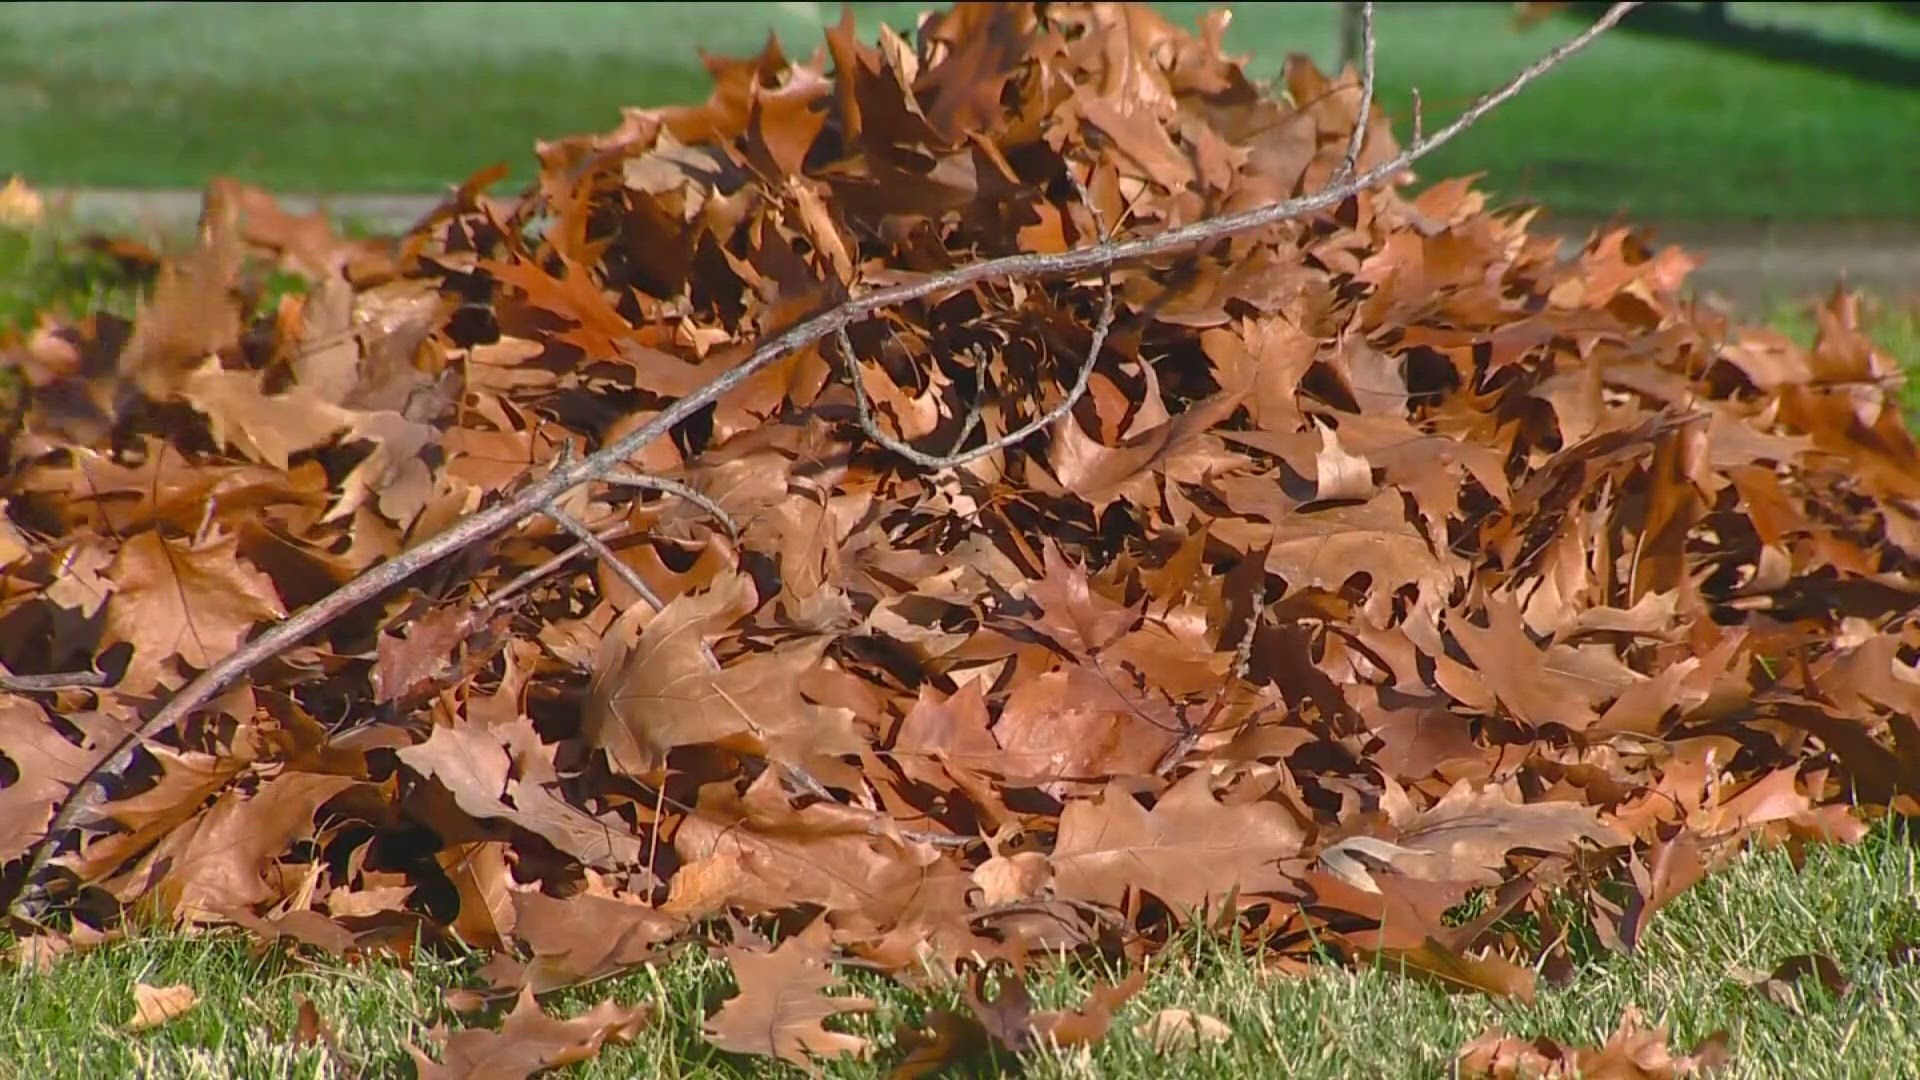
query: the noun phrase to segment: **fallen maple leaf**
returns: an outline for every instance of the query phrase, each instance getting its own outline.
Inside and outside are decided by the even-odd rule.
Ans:
[[[1724,1067],[1728,1059],[1725,1032],[1708,1037],[1690,1053],[1676,1057],[1669,1049],[1665,1026],[1645,1029],[1637,1009],[1628,1007],[1616,1032],[1602,1048],[1575,1047],[1544,1037],[1529,1041],[1506,1035],[1496,1027],[1482,1034],[1461,1050],[1455,1065],[1459,1076],[1497,1080],[1675,1080],[1679,1077],[1711,1075]]]
[[[0,365],[20,371],[0,502],[0,862],[35,855],[30,910],[88,895],[353,956],[457,939],[495,951],[466,1006],[624,971],[711,917],[816,923],[819,939],[738,960],[743,993],[713,1020],[726,1037],[793,1061],[860,1045],[827,1028],[826,956],[843,955],[902,980],[1110,945],[1116,918],[1148,949],[1187,913],[1239,900],[1233,926],[1295,966],[1315,943],[1449,985],[1522,999],[1568,955],[1529,956],[1498,924],[1560,886],[1604,940],[1631,948],[1653,912],[1748,841],[1858,840],[1872,815],[1920,813],[1920,453],[1894,391],[1895,357],[1863,334],[1860,299],[1841,292],[1815,310],[1815,344],[1742,327],[1683,293],[1693,259],[1625,226],[1598,230],[1574,253],[1464,178],[1410,190],[1408,169],[1285,220],[1174,249],[1225,216],[1308,197],[1399,152],[1380,98],[1358,133],[1363,75],[1289,58],[1271,89],[1225,52],[1224,15],[1185,31],[1140,4],[959,4],[865,44],[844,18],[812,59],[707,57],[715,91],[702,106],[625,110],[613,130],[541,142],[533,185],[494,196],[507,167],[476,173],[398,241],[350,241],[241,184],[210,184],[199,244],[164,259],[139,242],[87,241],[155,285],[136,318],[55,308],[0,345]],[[1131,982],[1064,1014],[1038,1013],[1018,988],[943,1016],[903,1071],[931,1069],[973,1048],[1096,1039]],[[180,681],[220,663],[293,607],[301,632],[210,699]],[[536,512],[517,491],[642,429],[658,436]],[[1081,271],[1038,276],[968,268],[1010,253],[1058,255]],[[889,432],[930,453],[986,448],[963,468],[930,467],[887,446]],[[762,364],[819,316],[844,323],[852,356],[820,337]],[[1484,885],[1488,910],[1458,926],[1446,914]],[[379,595],[326,599],[377,566]],[[171,722],[114,751],[166,699]],[[783,1000],[772,976],[798,969],[811,991]],[[1101,242],[1151,249],[1099,267]],[[1614,1057],[1653,1061],[1639,1032]],[[1055,409],[1046,431],[1003,437]],[[868,311],[891,288],[921,295]]]
[[[1135,1033],[1151,1044],[1157,1053],[1167,1054],[1182,1050],[1193,1050],[1205,1045],[1224,1042],[1232,1037],[1232,1029],[1217,1017],[1181,1008],[1162,1009],[1137,1027]]]
[[[57,803],[65,799],[76,782],[97,757],[104,742],[124,731],[124,721],[99,713],[69,713],[56,725],[43,707],[26,698],[9,694],[0,695],[0,753],[13,775],[11,780],[0,787],[0,863],[17,858],[38,840]]]
[[[798,762],[815,753],[851,752],[861,745],[852,734],[847,711],[809,703],[800,693],[800,678],[818,665],[830,641],[822,636],[718,666],[705,639],[756,603],[751,580],[736,575],[705,594],[676,599],[645,625],[630,648],[611,635],[598,664],[583,726],[590,741],[606,749],[615,766],[637,777],[652,774],[667,751],[682,744],[743,742],[777,760]]]

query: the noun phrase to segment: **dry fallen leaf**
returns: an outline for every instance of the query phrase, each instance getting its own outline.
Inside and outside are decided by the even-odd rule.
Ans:
[[[1505,1035],[1497,1028],[1485,1032],[1462,1049],[1455,1066],[1459,1076],[1495,1080],[1661,1080],[1675,1080],[1680,1077],[1711,1075],[1724,1067],[1728,1059],[1725,1032],[1710,1036],[1690,1053],[1676,1057],[1668,1048],[1665,1026],[1646,1029],[1637,1010],[1629,1006],[1614,1034],[1603,1047],[1573,1047],[1545,1037],[1528,1041]]]
[[[518,1080],[552,1068],[592,1059],[606,1043],[628,1043],[650,1022],[650,1009],[646,1005],[627,1007],[606,999],[582,1016],[569,1020],[558,1020],[541,1011],[530,989],[523,991],[498,1031],[470,1028],[452,1032],[437,1027],[428,1033],[430,1040],[440,1044],[440,1062],[436,1062],[417,1047],[407,1046],[421,1080]]]
[[[123,1026],[123,1030],[133,1033],[149,1030],[183,1015],[200,1002],[197,993],[189,985],[179,984],[157,987],[137,982],[132,989],[134,1014]]]
[[[1491,785],[1476,792],[1462,780],[1428,810],[1415,811],[1398,788],[1389,788],[1386,807],[1397,832],[1393,840],[1363,835],[1349,837],[1321,849],[1320,866],[1365,892],[1379,891],[1367,869],[1369,863],[1388,865],[1400,873],[1427,881],[1497,884],[1508,852],[1518,849],[1567,854],[1582,840],[1607,845],[1625,843],[1625,835],[1599,821],[1593,808],[1573,803],[1515,803],[1500,789]]]
[[[1151,1044],[1158,1053],[1168,1054],[1183,1050],[1192,1050],[1204,1045],[1225,1042],[1232,1036],[1232,1030],[1226,1023],[1211,1015],[1178,1008],[1160,1010],[1136,1028],[1136,1033]]]
[[[877,1003],[859,996],[823,994],[838,982],[828,967],[828,947],[824,924],[817,923],[770,951],[758,952],[735,946],[724,951],[739,989],[705,1025],[706,1038],[725,1051],[779,1057],[817,1076],[821,1073],[813,1058],[863,1057],[869,1045],[865,1038],[826,1029],[821,1022],[840,1013],[873,1011]]]

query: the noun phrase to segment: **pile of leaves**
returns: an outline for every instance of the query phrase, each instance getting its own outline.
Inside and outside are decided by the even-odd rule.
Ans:
[[[922,1064],[967,1041],[1095,1038],[1124,983],[1079,1014],[1042,1014],[986,993],[985,973],[1062,950],[1135,956],[1199,923],[1285,964],[1313,955],[1390,960],[1455,984],[1522,996],[1569,966],[1571,937],[1629,950],[1656,911],[1744,842],[1856,838],[1873,816],[1920,809],[1920,457],[1887,391],[1897,373],[1837,296],[1810,351],[1683,297],[1689,258],[1624,228],[1596,234],[1574,258],[1461,179],[1412,188],[1407,175],[1312,216],[1082,278],[985,281],[889,310],[760,371],[601,481],[333,621],[140,749],[93,816],[55,838],[51,894],[76,921],[239,924],[265,937],[351,956],[460,942],[493,952],[481,1001],[521,1001],[500,1035],[454,1035],[448,1062],[514,1030],[582,1054],[646,1019],[609,1003],[601,1020],[550,1021],[531,996],[635,967],[691,942],[724,947],[742,990],[708,1022],[718,1045],[805,1061],[862,1046],[820,1022],[862,1000],[824,994],[847,958],[914,984],[960,979],[976,1009],[932,1034]],[[1187,34],[1141,7],[968,3],[865,45],[844,22],[813,58],[708,59],[716,88],[704,106],[629,111],[615,131],[540,144],[538,183],[504,199],[479,175],[397,242],[350,241],[238,184],[211,188],[197,248],[165,261],[137,318],[48,319],[4,348],[20,384],[5,437],[0,528],[0,850],[13,892],[73,783],[185,682],[272,622],[660,413],[781,331],[861,290],[915,281],[985,258],[1143,236],[1320,189],[1341,169],[1362,95],[1295,56],[1270,90],[1222,52],[1223,14]],[[922,462],[987,444],[1071,400],[1039,433],[950,467]],[[1376,109],[1357,157],[1362,171],[1394,157],[1392,127]]]

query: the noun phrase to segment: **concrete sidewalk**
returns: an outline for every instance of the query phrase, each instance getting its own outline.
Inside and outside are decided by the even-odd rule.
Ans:
[[[1691,279],[1697,290],[1718,295],[1745,308],[1828,293],[1843,277],[1851,286],[1894,299],[1920,301],[1920,222],[1901,225],[1828,225],[1743,231],[1731,227],[1657,228],[1657,242],[1679,244],[1703,262]],[[54,190],[44,192],[52,206],[68,205],[76,219],[101,226],[170,232],[192,228],[198,217],[202,198],[199,191],[110,189]],[[325,209],[333,219],[385,231],[403,231],[438,203],[439,196],[418,194],[333,195],[276,195],[284,209],[300,214]],[[1549,215],[1540,227],[1562,234],[1572,245],[1586,235],[1588,223],[1555,221]]]

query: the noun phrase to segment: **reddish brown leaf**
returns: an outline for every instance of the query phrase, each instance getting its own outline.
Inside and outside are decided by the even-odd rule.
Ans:
[[[176,655],[193,668],[206,668],[238,647],[256,623],[280,618],[287,614],[271,580],[237,555],[237,536],[214,534],[193,545],[169,540],[150,530],[125,541],[108,572],[116,588],[106,610],[108,639],[133,643],[134,653],[122,683],[130,689],[153,689],[165,677],[167,661]]]
[[[428,1031],[429,1040],[440,1044],[441,1062],[436,1062],[418,1047],[407,1046],[421,1080],[520,1080],[547,1069],[592,1059],[606,1043],[627,1044],[651,1020],[648,1006],[624,1007],[611,1000],[602,1001],[586,1014],[571,1020],[558,1020],[541,1011],[530,989],[522,991],[512,1011],[497,1031],[470,1028],[452,1032],[440,1026]]]
[[[1051,854],[1055,886],[1063,895],[1119,907],[1127,893],[1142,890],[1180,912],[1197,910],[1231,892],[1249,895],[1281,888],[1289,880],[1277,864],[1299,852],[1303,830],[1283,808],[1271,802],[1229,806],[1215,799],[1206,774],[1195,772],[1166,791],[1149,811],[1121,784],[1110,785],[1097,799],[1071,802],[1061,817],[1059,837]]]
[[[828,967],[829,947],[824,925],[817,922],[769,953],[736,947],[725,950],[738,990],[705,1025],[705,1037],[724,1050],[780,1058],[819,1076],[814,1059],[866,1054],[867,1039],[826,1029],[821,1022],[840,1013],[872,1011],[876,1004],[868,998],[822,993],[838,983]]]
[[[697,743],[742,744],[780,760],[799,761],[817,753],[847,752],[857,748],[844,710],[815,705],[800,695],[800,678],[818,665],[830,641],[822,636],[719,666],[706,641],[755,602],[752,582],[737,575],[706,594],[676,599],[642,629],[630,648],[610,636],[599,662],[585,723],[588,739],[605,748],[614,764],[633,775],[650,775],[670,748]]]

